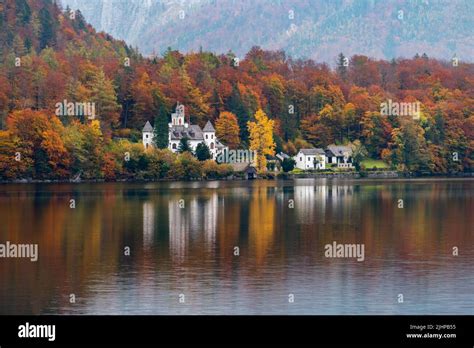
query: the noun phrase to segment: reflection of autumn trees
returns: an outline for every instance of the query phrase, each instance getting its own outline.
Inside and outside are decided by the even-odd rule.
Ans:
[[[466,238],[471,238],[469,228],[472,224],[472,217],[468,214],[468,210],[473,208],[466,201],[466,193],[458,186],[454,189],[448,189],[453,185],[448,182],[420,182],[407,185],[401,182],[360,185],[360,192],[355,203],[361,205],[361,214],[356,224],[359,238],[363,239],[366,244],[366,251],[374,257],[382,259],[388,258],[405,259],[420,259],[424,260],[444,255],[449,256],[451,246]],[[398,199],[403,199],[404,209],[398,208]],[[471,224],[465,220],[471,220]]]
[[[225,207],[218,215],[217,237],[219,254],[223,261],[221,266],[230,266],[235,258],[233,251],[233,247],[237,246],[242,249],[241,239],[243,239],[241,235],[242,227],[246,218],[244,215],[246,210],[242,208],[242,202],[231,195],[224,194],[223,198]]]
[[[0,271],[1,284],[10,284],[20,291],[21,296],[25,296],[25,301],[19,302],[16,311],[20,313],[39,313],[52,302],[66,306],[70,292],[74,293],[79,299],[87,293],[86,280],[91,277],[108,277],[106,273],[117,269],[121,261],[124,242],[127,238],[128,232],[123,230],[123,226],[138,226],[139,215],[131,220],[122,214],[116,213],[134,210],[133,202],[124,200],[119,193],[105,189],[101,192],[91,185],[82,192],[74,192],[74,186],[64,185],[37,187],[38,192],[31,191],[17,199],[15,189],[26,189],[20,186],[15,186],[0,198],[0,218],[8,222],[0,227],[1,239],[19,243],[37,243],[39,247],[39,259],[37,263],[26,262],[22,260],[2,260],[8,265]],[[0,287],[3,299],[10,295],[11,287]],[[72,196],[76,201],[76,209],[70,209],[70,200]],[[130,241],[129,245],[133,248],[134,242]]]
[[[273,245],[275,230],[275,198],[273,192],[273,188],[269,187],[255,185],[252,189],[249,206],[249,246],[253,252],[256,264],[259,266],[263,266],[265,259]]]
[[[292,269],[289,265],[304,265],[302,272],[328,272],[333,276],[342,276],[340,270],[354,265],[341,261],[338,266],[324,258],[324,244],[333,242],[365,244],[366,258],[363,267],[374,274],[382,274],[388,260],[402,263],[404,270],[420,267],[405,261],[443,260],[451,254],[452,246],[459,246],[462,255],[468,251],[467,246],[473,245],[471,183],[467,181],[432,181],[428,180],[383,182],[377,181],[326,181],[308,180],[290,184],[273,181],[240,183],[220,182],[211,187],[206,183],[100,184],[76,185],[10,185],[0,188],[0,242],[39,243],[39,260],[36,264],[25,260],[0,260],[0,313],[41,313],[59,308],[64,312],[69,312],[68,294],[75,293],[80,307],[95,296],[95,292],[120,287],[124,279],[145,288],[153,286],[173,292],[191,288],[202,281],[204,275],[214,277],[206,291],[223,291],[220,284],[238,281],[243,287],[252,287],[259,281],[275,282],[291,276]],[[423,270],[434,271],[444,263],[430,262]],[[123,256],[123,246],[131,246],[131,257]],[[233,256],[233,246],[240,246],[240,257]],[[71,198],[76,199],[76,209],[69,208]],[[398,199],[403,199],[404,209],[397,208]],[[294,209],[288,207],[288,199],[294,199]],[[179,208],[178,201],[184,199],[185,209]]]
[[[57,283],[66,280],[62,267],[67,265],[58,265],[56,261],[62,257],[65,251],[63,247],[62,228],[67,218],[68,199],[60,196],[49,197],[42,192],[36,192],[32,189],[23,191],[22,186],[14,186],[2,196],[1,202],[0,217],[5,223],[0,226],[1,236],[2,241],[9,240],[15,243],[37,243],[39,247],[39,259],[35,264],[24,260],[2,260],[5,264],[0,272],[1,282],[0,292],[5,292],[0,296],[4,299],[11,290],[10,286],[15,286],[19,296],[26,299],[19,304],[18,312],[28,312],[39,313],[43,307],[50,299],[50,295]],[[37,288],[37,278],[42,280],[42,289]],[[29,301],[28,298],[39,298],[39,301]],[[13,268],[13,272],[6,271]]]

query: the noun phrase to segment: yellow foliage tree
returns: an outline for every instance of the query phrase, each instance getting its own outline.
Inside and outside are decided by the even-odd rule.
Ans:
[[[256,164],[258,172],[262,172],[266,170],[266,163],[267,163],[265,155],[274,155],[275,147],[276,146],[273,139],[273,135],[274,121],[269,119],[265,113],[260,108],[255,114],[255,122],[251,121],[247,123],[250,136],[250,150],[256,151]]]
[[[31,155],[34,149],[28,146],[28,144],[22,142],[20,138],[14,135],[9,131],[0,130],[0,179],[17,179],[21,178],[28,173],[29,169],[33,168],[33,162],[31,158]]]
[[[92,120],[90,126],[91,132],[96,138],[101,139],[102,139],[102,134],[103,136],[101,129],[101,125],[99,120]]]
[[[236,149],[240,143],[240,139],[239,137],[240,131],[238,123],[237,118],[234,114],[230,112],[225,111],[220,113],[219,117],[216,122],[216,134],[219,139],[230,148],[232,149]]]

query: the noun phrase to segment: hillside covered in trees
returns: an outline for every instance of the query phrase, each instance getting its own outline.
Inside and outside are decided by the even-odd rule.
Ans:
[[[266,51],[254,46],[241,61],[231,53],[219,55],[208,52],[183,53],[170,49],[162,56],[150,59],[142,57],[137,51],[103,33],[97,33],[84,19],[81,13],[59,8],[54,2],[46,0],[7,0],[0,3],[0,177],[4,179],[31,178],[67,179],[80,174],[85,178],[113,179],[140,175],[151,178],[182,177],[199,177],[202,173],[192,172],[197,160],[186,154],[177,156],[161,149],[145,151],[141,143],[141,130],[146,121],[167,126],[167,118],[176,102],[184,104],[191,121],[203,126],[209,119],[229,133],[224,139],[233,148],[246,148],[250,145],[248,123],[260,108],[272,121],[275,150],[294,155],[299,148],[359,142],[365,147],[368,157],[385,160],[393,169],[442,173],[470,170],[474,162],[474,65],[456,61],[437,61],[424,55],[391,61],[375,60],[365,56],[340,57],[337,70],[310,60],[294,60],[281,51]],[[381,115],[381,105],[388,100],[399,102],[420,102],[421,111],[418,119],[393,115]],[[57,115],[57,102],[95,102],[96,118]],[[205,165],[210,176],[224,170],[207,161]],[[129,153],[131,157],[124,161],[124,153]]]

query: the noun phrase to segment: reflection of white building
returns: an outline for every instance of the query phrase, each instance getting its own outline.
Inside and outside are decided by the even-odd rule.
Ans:
[[[210,198],[204,200],[195,198],[184,200],[184,208],[180,208],[178,200],[170,201],[169,206],[169,238],[170,252],[173,259],[182,262],[186,256],[189,243],[204,243],[207,250],[211,251],[214,246],[216,241],[216,237],[218,213],[218,196],[215,191]]]
[[[354,204],[354,186],[351,184],[334,184],[328,187],[328,203],[334,215],[338,216],[342,220],[347,219],[351,220],[351,218],[346,216],[352,211],[356,210],[360,208],[360,204]]]
[[[329,185],[328,197],[329,197],[334,201],[340,200],[343,199],[349,199],[352,197],[354,185],[342,184],[334,184],[330,186]]]
[[[289,193],[282,190],[279,191],[278,196],[279,201],[287,208],[289,200],[292,199],[294,203],[295,216],[298,222],[304,224],[320,224],[325,223],[327,214],[342,216],[361,207],[354,203],[354,185],[350,184],[334,183],[327,179],[319,179],[315,180],[307,179],[297,179],[294,186],[293,191]]]
[[[153,244],[154,234],[155,214],[154,210],[154,206],[152,202],[144,202],[143,205],[143,244],[145,248],[149,247]]]
[[[171,200],[168,204],[169,220],[169,246],[171,257],[177,261],[181,262],[184,261],[186,254],[189,237],[188,238],[189,225],[186,218],[186,208],[180,208],[178,200]]]
[[[187,138],[192,151],[195,151],[198,144],[205,143],[209,149],[213,159],[216,159],[219,154],[228,148],[220,142],[216,136],[214,127],[209,120],[203,129],[198,125],[193,125],[185,121],[185,110],[184,105],[177,103],[176,112],[171,114],[171,123],[169,123],[168,140],[168,148],[173,152],[177,152],[182,138]],[[154,135],[153,128],[149,122],[147,121],[142,131],[143,146],[146,148],[153,146],[153,139]]]
[[[324,223],[325,219],[325,213],[327,190],[327,184],[322,185],[298,185],[294,187],[294,197],[296,213],[299,220],[304,223]]]
[[[216,192],[214,192],[211,197],[204,205],[203,217],[204,221],[203,225],[204,227],[204,238],[206,246],[208,250],[212,248],[215,244],[216,240],[217,220],[218,208],[218,196]]]

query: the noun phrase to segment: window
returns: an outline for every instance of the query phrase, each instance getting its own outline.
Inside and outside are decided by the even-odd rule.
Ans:
[[[208,139],[208,134],[206,134],[206,139]]]
[[[303,161],[303,159],[304,158],[300,157],[300,161]]]
[[[214,149],[214,143],[211,142],[210,145],[210,149]]]
[[[176,149],[176,145],[174,142],[172,145],[172,149]]]
[[[145,138],[148,138],[150,136],[147,134],[146,133]]]
[[[211,139],[215,138],[214,137],[213,133],[212,135],[211,133]]]

